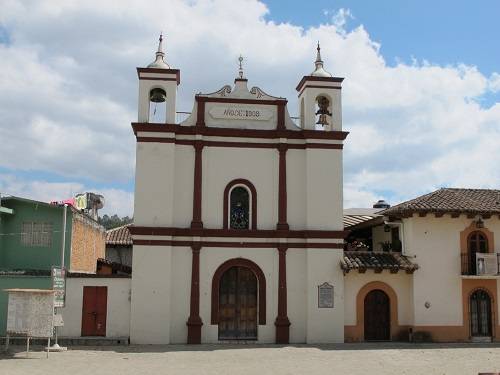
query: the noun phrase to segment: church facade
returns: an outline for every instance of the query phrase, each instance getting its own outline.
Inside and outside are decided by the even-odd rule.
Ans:
[[[241,65],[233,86],[224,86],[216,92],[195,95],[193,111],[184,121],[176,123],[176,95],[181,72],[165,63],[161,37],[156,60],[146,68],[138,68],[139,86],[138,122],[132,124],[137,141],[134,222],[130,228],[133,238],[133,270],[131,296],[130,341],[137,344],[214,343],[232,340],[262,343],[324,343],[344,342],[344,275],[339,265],[343,256],[343,217],[342,148],[347,135],[342,129],[341,87],[343,80],[325,71],[318,44],[315,71],[298,79],[299,117],[298,125],[289,115],[286,98],[271,96],[258,87],[249,88]],[[152,121],[160,106],[162,120],[157,123]]]

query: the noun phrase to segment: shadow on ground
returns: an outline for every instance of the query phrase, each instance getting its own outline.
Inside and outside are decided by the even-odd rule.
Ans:
[[[352,351],[375,350],[395,350],[399,351],[404,350],[450,349],[485,348],[500,348],[500,343],[419,343],[381,342],[379,343],[353,343],[331,344],[318,344],[314,345],[302,344],[285,345],[269,344],[212,344],[190,345],[153,345],[87,346],[68,346],[68,351],[75,351],[79,350],[86,351],[128,353],[133,353],[137,354],[144,353],[194,352],[205,352],[227,350],[247,350],[256,348],[263,349],[261,348],[277,349],[312,348],[323,351]],[[0,351],[0,359],[7,359],[11,358],[20,359],[25,351],[25,346],[19,345],[11,345],[8,352]],[[30,348],[33,352],[43,352],[43,346],[35,345]]]

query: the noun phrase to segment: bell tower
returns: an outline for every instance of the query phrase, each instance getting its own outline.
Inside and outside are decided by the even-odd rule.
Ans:
[[[299,104],[300,124],[301,128],[310,130],[321,129],[327,131],[342,131],[342,126],[341,85],[344,78],[334,77],[324,69],[320,51],[320,46],[318,41],[317,50],[317,55],[315,63],[315,70],[311,73],[303,77],[295,89],[299,92]]]
[[[156,53],[155,61],[151,63],[145,68],[137,68],[139,84],[138,122],[150,122],[174,124],[176,119],[176,101],[177,87],[180,83],[180,70],[171,68],[164,60],[165,54],[163,51],[163,36],[160,34],[158,49]]]

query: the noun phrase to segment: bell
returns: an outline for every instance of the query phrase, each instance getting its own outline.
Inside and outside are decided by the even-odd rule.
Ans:
[[[164,90],[160,88],[155,88],[151,90],[150,95],[150,101],[156,103],[161,103],[166,101],[166,94]]]
[[[327,119],[327,114],[320,114],[319,118],[316,124],[323,125],[321,126],[325,126],[329,125]]]

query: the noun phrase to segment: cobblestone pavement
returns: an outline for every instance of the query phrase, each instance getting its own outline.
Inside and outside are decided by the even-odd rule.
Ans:
[[[426,344],[344,344],[341,345],[296,346],[232,345],[207,345],[191,346],[181,345],[159,346],[71,347],[67,352],[51,353],[48,360],[40,347],[34,347],[29,359],[21,346],[11,347],[11,353],[0,355],[0,375],[38,374],[49,375],[118,374],[122,375],[137,374],[197,374],[256,374],[260,375],[295,374],[427,374],[477,374],[481,372],[500,372],[500,344],[452,344],[448,345]]]

